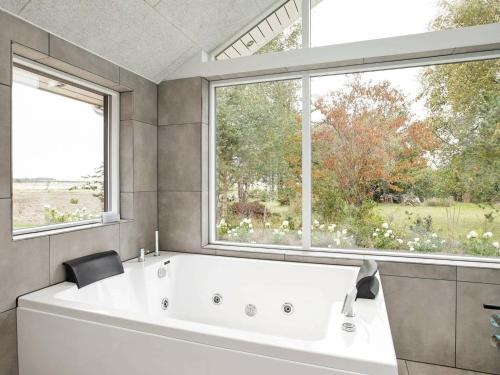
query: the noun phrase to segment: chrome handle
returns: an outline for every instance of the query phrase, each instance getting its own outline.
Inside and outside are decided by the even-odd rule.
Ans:
[[[491,336],[491,342],[492,346],[497,347],[495,348],[500,348],[500,335],[495,335]]]
[[[357,289],[355,286],[351,291],[346,294],[342,308],[341,313],[347,317],[353,317],[355,316],[354,311],[354,306],[353,306],[356,299],[357,293]]]
[[[140,249],[138,258],[138,262],[144,262],[145,260],[145,249],[143,248],[141,249]]]

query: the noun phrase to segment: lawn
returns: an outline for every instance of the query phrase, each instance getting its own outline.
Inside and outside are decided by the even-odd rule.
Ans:
[[[44,212],[46,204],[56,208],[61,212],[74,212],[78,209],[86,208],[88,212],[99,214],[103,210],[102,203],[96,198],[92,196],[92,192],[87,190],[72,190],[74,191],[51,189],[44,190],[36,189],[23,189],[15,184],[13,194],[13,229],[17,229],[28,228],[42,225],[46,225]]]
[[[473,230],[479,233],[483,233],[489,231],[493,233],[492,241],[500,241],[500,218],[496,217],[499,213],[494,213],[494,220],[490,222],[486,220],[485,215],[494,210],[490,207],[482,208],[476,204],[458,202],[449,207],[437,206],[427,206],[424,204],[417,206],[411,206],[396,204],[378,204],[376,210],[385,221],[397,227],[404,227],[413,224],[418,217],[422,219],[428,216],[432,217],[433,230],[442,238],[454,238],[461,241],[465,240],[468,233]],[[290,211],[288,206],[280,206],[278,202],[266,202],[266,207],[274,213],[280,214],[282,217],[286,217]],[[301,220],[295,220],[299,223]]]
[[[472,229],[479,233],[490,231],[493,233],[493,239],[498,241],[500,238],[500,220],[497,216],[492,222],[487,222],[484,215],[492,211],[491,207],[486,209],[481,209],[478,205],[471,203],[455,203],[450,207],[438,207],[422,205],[413,207],[395,204],[379,204],[377,207],[379,214],[388,222],[398,226],[406,224],[411,224],[419,215],[422,219],[427,216],[432,216],[433,230],[442,237],[447,238],[454,236],[458,239],[463,240]]]

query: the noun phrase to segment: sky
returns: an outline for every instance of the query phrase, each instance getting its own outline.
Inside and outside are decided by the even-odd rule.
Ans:
[[[407,68],[387,70],[360,73],[363,82],[371,82],[374,84],[386,81],[390,81],[392,87],[397,88],[400,92],[404,93],[411,104],[411,111],[415,120],[423,120],[427,115],[424,99],[416,100],[421,91],[421,87],[419,81],[419,75],[423,68],[417,67],[415,68]],[[340,89],[345,85],[346,81],[352,78],[352,74],[342,74],[329,76],[315,77],[311,79],[311,96],[313,101],[319,97],[327,94],[332,91]],[[319,120],[313,116],[311,120],[316,121]]]
[[[426,32],[430,30],[429,25],[439,12],[438,0],[323,0],[313,8],[311,14],[311,43],[312,47],[344,43]],[[362,81],[371,81],[375,83],[386,80],[406,94],[408,98],[415,99],[420,92],[421,88],[418,81],[418,75],[422,68],[407,68],[382,71],[362,73]],[[312,79],[311,86],[312,99],[326,94],[330,91],[341,88],[349,76],[345,75],[319,77]],[[416,119],[424,118],[426,114],[423,101],[414,101],[411,107]]]
[[[92,105],[14,82],[12,93],[12,128],[13,178],[28,178],[47,177],[62,180],[80,180],[82,176],[90,174],[103,163],[103,116],[96,114]]]
[[[429,31],[429,24],[439,12],[438,0],[323,0],[313,8],[311,14],[311,43],[312,47],[373,39],[419,33]]]

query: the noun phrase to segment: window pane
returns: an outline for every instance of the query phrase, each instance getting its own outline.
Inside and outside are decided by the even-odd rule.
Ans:
[[[265,17],[256,25],[242,36],[237,39],[229,46],[217,55],[215,60],[225,60],[239,57],[273,52],[284,51],[300,48],[302,43],[301,6],[302,0],[288,0],[275,10]]]
[[[474,62],[321,77],[312,79],[313,199],[313,246],[340,248],[371,248],[420,252],[499,256],[500,226],[500,148],[498,143],[500,104],[500,60],[487,60]]]
[[[500,15],[498,0],[417,0],[342,0],[323,0],[316,3],[312,1],[311,18],[311,43],[313,47],[397,36],[420,33],[424,32],[500,22]]]
[[[277,81],[216,88],[216,154],[217,239],[222,240],[266,244],[286,244],[295,245],[301,242],[301,80],[284,80]]]
[[[104,101],[103,96],[42,75],[15,67],[12,92],[13,186],[13,229],[23,229],[61,223],[82,221],[99,217],[104,209],[104,134],[105,124],[103,111]]]

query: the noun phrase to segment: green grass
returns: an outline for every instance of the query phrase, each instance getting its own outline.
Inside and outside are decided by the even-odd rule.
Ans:
[[[492,223],[486,222],[484,214],[491,212],[491,209],[482,209],[478,205],[470,203],[456,203],[450,207],[431,207],[423,205],[413,207],[394,204],[379,204],[377,207],[378,212],[386,221],[398,225],[411,224],[419,215],[422,219],[426,216],[431,216],[434,230],[441,236],[447,238],[454,235],[459,239],[463,240],[469,231],[474,230],[480,233],[487,231],[492,231],[494,240],[500,240],[500,218],[496,217]],[[410,221],[406,213],[406,211],[412,213]]]

